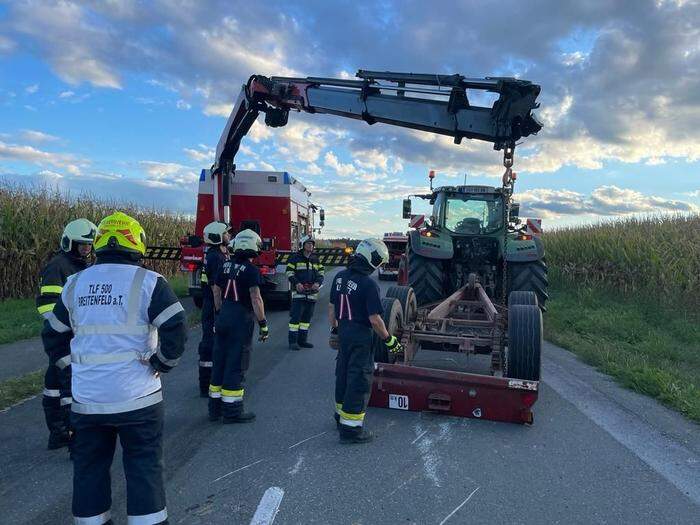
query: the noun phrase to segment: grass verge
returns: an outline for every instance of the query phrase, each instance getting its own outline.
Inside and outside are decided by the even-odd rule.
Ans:
[[[0,302],[0,345],[39,336],[41,332],[43,321],[36,311],[34,298],[30,299],[8,299]],[[184,297],[188,295],[188,274],[179,273],[174,277],[167,279],[178,297]]]
[[[0,344],[8,343],[37,336],[40,335],[43,321],[36,311],[34,299],[9,299],[4,301],[0,301]]]
[[[37,394],[43,390],[44,374],[43,370],[36,371],[17,378],[8,379],[0,382],[0,410],[3,410],[27,398]]]
[[[664,404],[677,410],[692,420],[700,423],[700,315],[686,308],[665,306],[656,296],[635,296],[627,297],[596,287],[580,287],[562,282],[552,282],[545,323],[545,337],[550,341],[577,354],[585,361],[613,377],[624,386],[657,399]]]

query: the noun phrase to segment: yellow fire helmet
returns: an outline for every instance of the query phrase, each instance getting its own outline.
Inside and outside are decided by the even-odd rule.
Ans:
[[[146,239],[144,230],[137,220],[121,212],[117,212],[102,219],[97,228],[97,233],[94,244],[94,249],[97,254],[110,251],[125,252],[144,256],[146,248]]]

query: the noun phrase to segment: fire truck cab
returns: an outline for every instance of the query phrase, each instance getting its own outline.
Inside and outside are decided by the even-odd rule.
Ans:
[[[252,229],[260,235],[263,241],[263,251],[255,261],[264,279],[262,294],[268,300],[288,302],[289,286],[284,264],[278,264],[281,253],[298,250],[300,238],[313,232],[315,215],[318,209],[310,200],[310,193],[303,184],[286,172],[256,171],[236,171],[230,186],[230,223],[232,236],[245,229]],[[212,177],[211,170],[202,170],[200,177],[194,235],[183,238],[181,242],[181,270],[190,272],[189,291],[196,304],[201,305],[201,275],[207,245],[202,241],[203,227],[214,221],[224,222],[221,177]],[[321,227],[323,219],[323,210],[320,210]]]
[[[389,259],[388,263],[380,267],[378,271],[379,280],[396,280],[399,273],[399,265],[402,255],[405,253],[408,240],[408,236],[400,232],[384,233],[383,240],[389,251]]]

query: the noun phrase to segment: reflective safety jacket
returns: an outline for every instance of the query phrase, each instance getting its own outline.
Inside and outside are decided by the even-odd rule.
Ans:
[[[207,250],[205,257],[204,267],[203,267],[200,280],[202,287],[205,291],[211,293],[211,286],[215,285],[219,273],[222,271],[224,262],[229,259],[229,254],[221,251],[218,246],[210,246]]]
[[[312,253],[310,257],[306,257],[302,250],[290,255],[287,263],[286,270],[292,292],[292,298],[302,298],[315,301],[318,296],[318,292],[299,293],[296,289],[297,284],[307,285],[307,287],[316,283],[320,286],[323,282],[324,278],[324,267],[320,262],[317,256]]]
[[[86,268],[88,263],[85,259],[77,257],[63,251],[60,251],[48,262],[41,272],[40,281],[40,292],[36,299],[36,306],[39,314],[46,318],[48,313],[51,312],[63,289],[68,277]]]
[[[69,278],[53,311],[49,315],[42,336],[50,354],[62,354],[69,346],[72,369],[72,411],[83,414],[108,414],[128,412],[152,405],[162,401],[161,382],[149,360],[154,354],[161,369],[166,371],[175,366],[184,350],[186,335],[184,310],[167,281],[157,273],[130,263],[101,262],[99,257],[96,264]]]

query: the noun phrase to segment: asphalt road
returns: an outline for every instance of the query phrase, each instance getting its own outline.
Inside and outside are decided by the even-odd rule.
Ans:
[[[248,407],[259,415],[254,424],[225,426],[206,421],[206,400],[198,398],[196,382],[198,330],[193,330],[182,363],[165,378],[166,416],[165,462],[170,523],[203,524],[269,523],[272,515],[276,524],[317,524],[612,523],[698,523],[700,514],[700,429],[649,399],[621,389],[561,349],[547,345],[543,362],[543,385],[535,410],[535,425],[527,426],[383,409],[369,409],[366,424],[378,435],[372,444],[340,446],[332,417],[334,352],[327,348],[326,307],[329,288],[324,287],[312,326],[314,349],[292,353],[286,349],[287,312],[270,312],[271,336],[265,345],[256,345],[246,387]],[[65,451],[45,451],[46,432],[38,397],[0,415],[0,523],[70,524],[71,466]],[[113,469],[114,523],[125,523],[125,492],[118,452]]]

